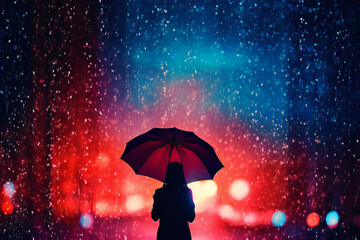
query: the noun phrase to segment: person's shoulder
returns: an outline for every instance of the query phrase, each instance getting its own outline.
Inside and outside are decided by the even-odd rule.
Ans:
[[[189,195],[190,194],[192,197],[193,195],[193,194],[191,189],[192,188],[186,187],[186,189]]]
[[[183,189],[188,190],[186,191],[191,191],[191,190],[188,186],[184,185],[183,184]]]

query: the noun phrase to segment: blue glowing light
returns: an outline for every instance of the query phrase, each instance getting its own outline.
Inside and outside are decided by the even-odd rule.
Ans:
[[[6,182],[3,186],[4,193],[7,197],[11,198],[13,196],[15,192],[15,188],[14,184],[10,181]]]
[[[331,211],[327,214],[326,218],[326,222],[329,228],[334,228],[338,225],[339,221],[339,217],[338,213],[334,210],[332,211]]]
[[[85,213],[81,215],[80,222],[81,226],[86,229],[91,227],[92,226],[94,221],[92,215],[88,213]]]
[[[286,216],[284,212],[280,211],[276,211],[273,215],[272,218],[272,222],[275,227],[282,227],[286,222]]]

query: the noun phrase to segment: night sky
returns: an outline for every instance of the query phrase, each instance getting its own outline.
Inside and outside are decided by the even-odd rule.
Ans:
[[[352,239],[360,233],[360,3],[353,1],[289,1],[285,0],[223,1],[136,1],[86,0],[70,1],[1,1],[0,39],[0,236],[9,239],[155,239],[158,223],[150,219],[154,190],[162,186],[160,181],[138,175],[120,158],[128,141],[154,127],[174,127],[193,132],[211,145],[224,166],[212,180],[190,183],[196,207],[196,217],[190,228],[194,240],[237,239]],[[286,214],[286,223],[278,228],[272,214],[280,212]],[[320,216],[320,222],[311,228],[307,218],[311,212]],[[330,225],[326,214],[336,210],[340,221]]]

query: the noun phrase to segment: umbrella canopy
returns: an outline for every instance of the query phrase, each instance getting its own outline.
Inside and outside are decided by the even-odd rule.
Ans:
[[[175,128],[154,128],[149,131],[136,137],[127,143],[125,150],[121,158],[123,160],[131,166],[135,173],[146,176],[151,177],[164,182],[167,168],[171,162],[180,162],[183,166],[185,178],[187,183],[201,180],[212,179],[215,175],[223,166],[212,147],[206,142],[194,134],[193,132],[185,131]]]

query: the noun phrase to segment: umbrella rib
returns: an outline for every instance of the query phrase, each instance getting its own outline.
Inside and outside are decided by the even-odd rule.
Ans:
[[[180,151],[177,143],[176,145],[175,145],[177,150],[179,154],[180,162],[182,165],[182,161]]]
[[[209,149],[205,148],[205,146],[200,145],[196,145],[200,147],[207,152],[211,153],[215,153],[216,158],[217,157],[215,152],[214,148],[209,145],[210,147]],[[183,147],[191,151],[195,151],[191,149],[191,147],[184,146],[187,144],[185,143],[181,145],[183,146]],[[190,144],[192,144],[191,142]],[[209,151],[210,150],[212,151]]]
[[[189,136],[183,139],[190,139],[194,140],[195,137],[196,141],[200,141],[200,143],[194,143],[191,141],[184,141],[187,143],[194,144],[198,144],[196,145],[200,146],[207,151],[212,152],[210,151],[214,151],[215,152],[213,147],[208,143],[204,140],[196,135],[196,134],[192,132],[193,136]],[[187,148],[187,149],[191,150],[188,148]]]
[[[190,159],[190,163],[191,163],[193,169],[195,169],[192,161],[191,160],[191,159],[185,151],[182,152],[186,155],[187,155],[188,159]],[[180,159],[181,161],[181,155],[179,151]],[[184,148],[188,149],[185,147],[184,147]]]
[[[185,149],[190,150],[188,151],[195,152],[193,150],[187,147],[182,144],[181,146]],[[207,167],[204,162],[200,160],[200,161],[205,168],[207,168]],[[213,177],[211,173],[209,171],[209,176],[212,177]],[[195,166],[193,164],[192,161],[190,161],[193,167]],[[187,156],[187,153],[185,151],[184,152]],[[202,149],[207,150],[205,148]],[[190,160],[190,157],[189,158]]]
[[[193,160],[192,162],[190,157],[189,157],[187,153],[183,150],[183,154],[185,154],[188,158],[189,160],[190,158],[190,161],[189,161],[192,166],[192,169],[195,169],[197,173],[198,171],[195,167],[193,163]],[[190,151],[193,151],[189,149],[182,145],[181,146],[185,149],[186,149]],[[204,166],[206,168],[205,164],[200,160],[200,161]],[[179,150],[180,159],[181,161],[181,155]],[[211,177],[210,173],[209,176]]]
[[[171,156],[174,145],[171,145],[171,147],[169,155],[168,166],[169,166],[171,158]]]
[[[149,161],[157,155],[161,148],[162,148],[167,144],[164,144],[155,149],[145,161],[146,162],[148,162]],[[146,164],[142,164],[138,170],[137,171],[138,173],[141,169],[141,168]]]

